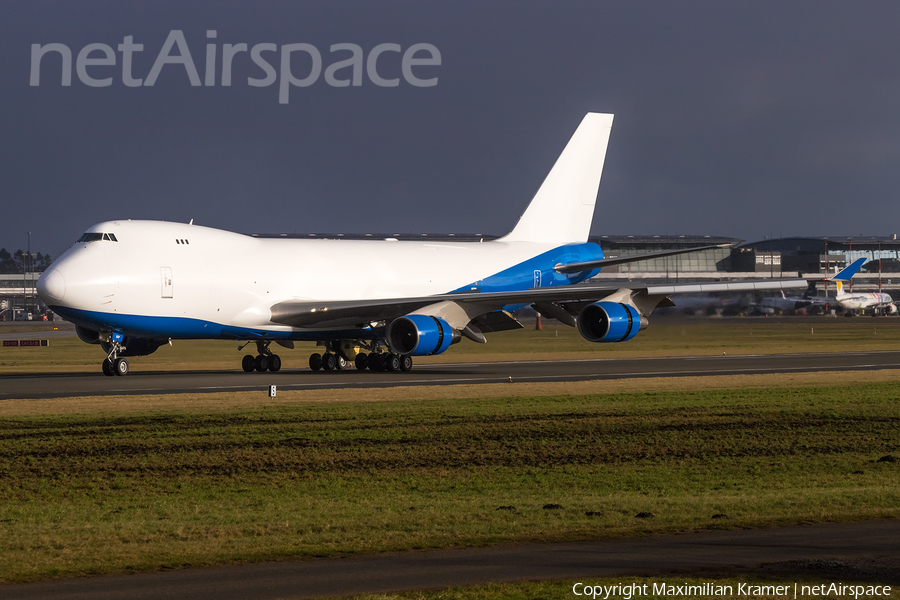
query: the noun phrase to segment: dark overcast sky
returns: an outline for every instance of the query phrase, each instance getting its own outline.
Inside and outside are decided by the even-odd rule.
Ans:
[[[33,248],[58,255],[87,227],[101,220],[132,218],[184,221],[245,232],[451,232],[502,234],[511,229],[586,111],[611,112],[616,115],[592,231],[596,234],[712,234],[755,240],[767,235],[887,235],[900,232],[896,199],[900,184],[900,5],[897,1],[526,1],[120,2],[4,2],[0,13],[0,246],[23,248],[30,230]],[[90,88],[73,71],[71,87],[61,87],[59,54],[43,57],[40,86],[29,86],[32,44],[65,43],[75,57],[86,44],[103,43],[115,49],[129,35],[145,49],[134,57],[133,76],[145,79],[171,30],[182,30],[203,80],[208,30],[216,29],[219,62],[223,44],[308,43],[319,49],[325,66],[346,56],[330,54],[331,44],[354,43],[367,52],[380,43],[432,43],[443,56],[440,67],[418,67],[422,77],[439,77],[435,87],[377,87],[365,76],[361,87],[331,88],[322,77],[311,87],[290,89],[290,103],[278,104],[278,86],[249,87],[246,78],[264,76],[245,53],[235,58],[233,86],[192,86],[182,65],[166,65],[154,87],[125,87],[119,51],[114,66],[89,66],[91,77],[113,77],[110,87]],[[385,54],[379,65],[384,77],[400,76],[400,55]],[[297,53],[293,67],[298,77],[311,68]],[[279,69],[278,54],[263,54]]]

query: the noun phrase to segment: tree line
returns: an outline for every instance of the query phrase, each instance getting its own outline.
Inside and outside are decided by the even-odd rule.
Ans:
[[[40,253],[32,253],[30,260],[27,256],[27,252],[20,249],[16,251],[12,254],[4,248],[0,248],[0,273],[5,274],[23,273],[23,266],[27,271],[41,272],[46,270],[50,265],[52,261],[51,256]]]

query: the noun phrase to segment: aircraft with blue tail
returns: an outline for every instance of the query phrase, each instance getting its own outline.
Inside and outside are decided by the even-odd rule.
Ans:
[[[846,292],[844,288],[867,260],[861,257],[831,278],[837,284],[837,292],[835,300],[842,308],[851,312],[872,310],[877,314],[893,314],[897,312],[897,307],[889,294],[880,292],[862,293]]]
[[[40,297],[55,313],[74,323],[80,340],[101,346],[106,356],[101,368],[106,375],[126,375],[129,370],[128,357],[146,355],[178,339],[227,339],[255,345],[256,353],[243,356],[242,367],[246,372],[279,371],[282,363],[271,345],[292,348],[295,341],[316,341],[325,351],[310,355],[309,366],[313,371],[349,368],[408,372],[415,356],[442,354],[463,337],[484,344],[487,333],[523,327],[509,309],[530,304],[541,314],[575,327],[588,342],[627,342],[648,326],[648,317],[658,305],[672,305],[669,295],[688,293],[795,289],[807,287],[805,279],[696,284],[614,287],[587,282],[604,267],[716,247],[664,250],[636,256],[606,258],[598,244],[587,243],[614,116],[592,112],[586,115],[511,233],[496,240],[475,242],[262,238],[197,225],[162,221],[111,220],[90,227],[36,282]]]

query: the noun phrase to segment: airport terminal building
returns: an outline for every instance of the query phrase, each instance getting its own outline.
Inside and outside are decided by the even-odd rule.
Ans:
[[[607,268],[596,279],[625,281],[632,279],[673,282],[725,280],[751,278],[787,278],[816,275],[825,276],[863,256],[869,260],[853,279],[855,288],[864,291],[900,289],[900,241],[897,236],[797,237],[778,238],[746,243],[736,238],[689,235],[625,236],[601,236],[590,239],[602,246],[605,256],[626,256],[661,250],[715,245],[722,246],[698,252]]]
[[[40,313],[39,301],[35,287],[35,283],[40,276],[41,272],[27,272],[29,273],[6,274],[0,274],[0,320],[27,320],[28,313]]]

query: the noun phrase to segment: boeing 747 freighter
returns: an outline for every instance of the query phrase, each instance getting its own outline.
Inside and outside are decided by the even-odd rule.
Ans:
[[[379,240],[265,239],[196,225],[159,221],[111,220],[92,226],[37,281],[40,297],[55,312],[75,324],[78,335],[84,342],[101,345],[106,356],[101,368],[106,375],[126,375],[129,370],[128,357],[150,354],[174,339],[230,339],[255,344],[255,354],[246,354],[241,365],[245,371],[279,371],[282,360],[272,349],[273,343],[290,348],[299,340],[319,342],[325,352],[310,355],[309,364],[314,371],[346,368],[352,363],[358,369],[409,371],[414,356],[442,354],[463,337],[483,344],[486,333],[523,327],[508,309],[529,303],[541,314],[577,328],[588,342],[625,342],[648,326],[648,317],[659,304],[670,305],[669,294],[806,288],[806,280],[647,286],[620,288],[584,283],[606,266],[695,250],[668,250],[637,256],[605,259],[599,245],[587,243],[613,119],[613,115],[587,113],[514,229],[504,237],[486,242],[446,242]]]

